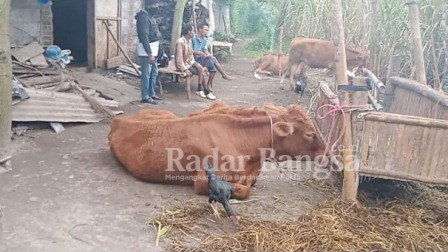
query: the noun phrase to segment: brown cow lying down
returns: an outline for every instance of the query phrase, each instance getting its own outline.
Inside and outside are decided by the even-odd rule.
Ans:
[[[280,155],[285,155],[298,159],[310,158],[311,160],[324,153],[324,146],[317,136],[316,131],[311,121],[303,111],[296,105],[286,108],[269,105],[259,108],[229,107],[223,103],[212,106],[201,113],[194,113],[187,117],[178,117],[169,111],[150,109],[143,110],[134,115],[117,117],[113,120],[109,136],[110,150],[132,175],[142,180],[157,183],[180,184],[193,184],[194,192],[201,195],[208,195],[207,179],[205,175],[204,166],[208,159],[217,171],[217,175],[231,183],[235,192],[234,198],[244,199],[249,196],[250,190],[261,170],[262,162],[269,159],[271,153],[275,153],[275,158],[285,159]]]
[[[335,65],[335,47],[333,42],[325,40],[308,38],[295,38],[290,42],[289,61],[289,69],[301,68],[303,64],[311,68],[326,68],[333,69]],[[367,54],[361,51],[354,50],[346,47],[346,53],[347,67],[351,68],[359,66],[366,66]],[[302,71],[302,72],[298,79],[302,82],[306,82],[306,71]],[[294,89],[294,76],[290,76],[290,80],[291,88]],[[284,84],[284,76],[280,82]]]
[[[263,79],[258,75],[260,74],[275,75],[279,76],[280,75],[279,68],[280,67],[279,63],[279,59],[280,59],[282,70],[282,74],[285,74],[288,69],[288,56],[286,55],[280,54],[282,55],[271,53],[267,53],[269,54],[265,54],[254,61],[254,77],[258,79]]]

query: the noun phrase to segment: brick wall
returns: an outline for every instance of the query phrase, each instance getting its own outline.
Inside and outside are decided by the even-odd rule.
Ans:
[[[53,43],[53,30],[51,5],[49,4],[43,6],[38,4],[37,0],[11,0],[10,23],[10,32],[11,46],[16,47],[24,46],[34,41],[38,42],[45,46],[49,45]]]

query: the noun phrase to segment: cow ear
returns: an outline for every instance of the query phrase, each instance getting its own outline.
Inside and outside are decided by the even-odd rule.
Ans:
[[[294,131],[294,128],[292,124],[290,123],[282,122],[278,122],[274,124],[273,125],[273,130],[275,134],[281,137],[285,137],[289,135],[292,135]]]

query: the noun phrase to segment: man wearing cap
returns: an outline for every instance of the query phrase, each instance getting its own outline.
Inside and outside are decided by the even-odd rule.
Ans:
[[[158,11],[159,4],[158,0],[145,0],[145,9],[137,13],[135,17],[137,21],[137,31],[139,42],[137,49],[137,52],[140,59],[141,69],[141,89],[142,103],[158,104],[157,100],[162,100],[162,98],[158,97],[155,92],[155,86],[158,74],[158,71],[156,59],[159,49],[159,44],[162,37],[154,16]]]

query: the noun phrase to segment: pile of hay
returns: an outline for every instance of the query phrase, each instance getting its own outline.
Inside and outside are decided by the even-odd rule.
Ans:
[[[418,251],[424,251],[431,250],[442,251],[448,247],[448,225],[441,223],[435,223],[436,217],[424,210],[416,210],[394,201],[383,207],[366,207],[360,204],[348,204],[339,200],[332,200],[315,209],[301,220],[295,223],[275,224],[270,222],[246,220],[242,223],[241,230],[235,233],[209,236],[198,245],[193,251],[304,251],[359,251],[363,250]],[[192,248],[178,248],[182,250],[189,250]]]
[[[448,224],[446,218],[448,212],[446,207],[437,211],[431,208],[421,207],[433,205],[439,198],[430,198],[431,204],[419,204],[393,200],[381,201],[374,201],[378,204],[372,204],[373,199],[371,203],[363,199],[361,203],[349,203],[336,199],[330,200],[319,206],[296,222],[279,223],[243,218],[236,232],[221,232],[213,234],[209,232],[199,232],[204,226],[199,223],[212,213],[208,204],[190,201],[178,207],[174,214],[163,214],[158,220],[162,226],[169,226],[182,232],[184,238],[174,237],[171,249],[177,251],[321,251],[364,251],[368,250],[415,251],[445,251],[448,247]],[[194,240],[194,243],[185,243],[186,239]],[[424,201],[420,198],[420,203],[429,200],[426,196]],[[447,205],[445,199],[441,205]]]

